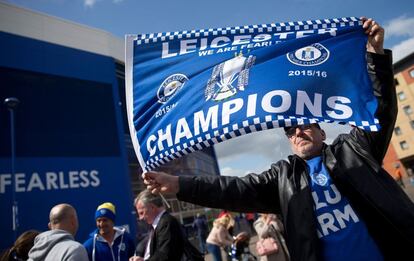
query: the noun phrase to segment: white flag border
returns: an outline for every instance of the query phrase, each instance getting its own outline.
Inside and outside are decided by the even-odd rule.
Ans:
[[[143,171],[146,170],[146,165],[144,160],[140,152],[140,147],[136,129],[133,123],[133,116],[134,118],[133,109],[133,97],[134,99],[133,90],[133,52],[134,42],[139,37],[136,35],[125,35],[125,83],[126,101],[127,115],[130,134],[131,140],[138,160],[141,167]]]
[[[278,23],[255,25],[250,25],[221,28],[213,28],[196,30],[186,31],[180,31],[159,33],[139,34],[136,39],[136,45],[140,45],[169,41],[176,39],[191,38],[196,38],[201,36],[206,37],[213,35],[238,34],[251,33],[278,32],[282,31],[284,32],[293,30],[294,31],[301,30],[329,28],[351,26],[357,24],[361,25],[362,21],[355,17],[342,17],[344,18],[324,19],[323,21],[319,20],[311,20],[303,21]]]

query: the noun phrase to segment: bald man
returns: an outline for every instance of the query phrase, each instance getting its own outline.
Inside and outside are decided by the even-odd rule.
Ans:
[[[87,253],[84,247],[73,239],[78,229],[78,220],[76,211],[70,204],[60,204],[53,207],[50,212],[48,226],[50,230],[40,234],[36,237],[34,246],[30,251],[28,260],[33,261],[41,260],[48,261],[56,260],[69,261],[88,261]]]

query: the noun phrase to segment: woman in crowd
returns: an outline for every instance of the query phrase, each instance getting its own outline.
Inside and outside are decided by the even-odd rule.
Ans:
[[[35,238],[40,232],[33,230],[28,230],[20,235],[16,240],[13,246],[8,249],[1,255],[0,260],[1,261],[22,260],[27,260],[28,258],[28,254],[31,248],[33,247]]]
[[[288,261],[289,257],[282,233],[283,233],[283,226],[281,222],[277,219],[276,215],[272,214],[262,214],[254,223],[254,227],[258,235],[258,237],[264,239],[270,237],[274,239],[277,245],[278,250],[274,253],[266,256],[260,256],[260,261]]]
[[[230,217],[226,215],[216,219],[213,224],[213,227],[208,236],[206,241],[207,243],[207,249],[213,256],[213,261],[222,261],[221,252],[221,247],[229,246],[233,243],[233,239],[228,230],[230,223]]]

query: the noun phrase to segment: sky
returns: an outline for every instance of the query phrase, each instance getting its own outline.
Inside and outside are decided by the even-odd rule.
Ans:
[[[384,27],[386,33],[384,47],[393,50],[394,61],[398,61],[414,51],[414,0],[282,0],[256,0],[252,1],[238,0],[211,0],[205,1],[191,0],[20,0],[3,1],[61,18],[106,31],[121,38],[126,34],[152,33],[224,27],[232,27],[241,25],[264,24],[279,22],[300,21],[327,18],[336,18],[353,16],[358,17],[364,16],[373,18]],[[222,175],[235,175],[242,176],[250,172],[261,172],[267,170],[271,163],[287,157],[291,152],[288,142],[281,129],[273,129],[243,136],[215,145],[220,170]],[[331,142],[339,133],[348,132],[350,127],[334,124],[322,124],[328,135],[327,143]]]

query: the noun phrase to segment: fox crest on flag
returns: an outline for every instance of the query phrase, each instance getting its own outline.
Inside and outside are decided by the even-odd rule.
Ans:
[[[378,131],[379,125],[374,116],[377,106],[366,66],[366,38],[359,18],[342,18],[257,25],[152,34],[126,35],[126,93],[128,117],[132,141],[140,163],[144,171],[151,170],[171,160],[237,136],[272,128],[319,122],[335,122],[352,125],[371,131]]]

